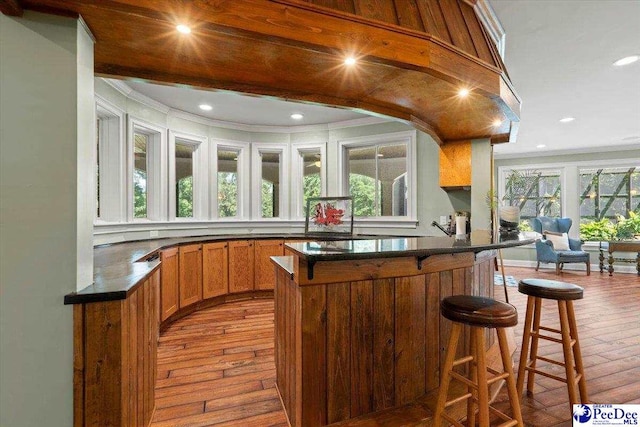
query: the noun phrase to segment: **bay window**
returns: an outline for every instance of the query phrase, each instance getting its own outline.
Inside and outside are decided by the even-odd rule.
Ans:
[[[166,162],[166,139],[165,130],[161,128],[130,117],[129,122],[129,197],[129,220],[137,220],[144,219],[157,221],[167,219]]]
[[[325,162],[326,156],[326,147],[325,143],[292,144],[293,162],[292,167],[293,179],[291,180],[292,188],[292,213],[297,218],[304,218],[306,214],[306,206],[308,198],[325,196],[326,190],[326,166]]]
[[[287,219],[289,178],[288,145],[282,144],[254,144],[252,160],[253,192],[253,219],[259,219],[276,218]]]
[[[402,132],[394,134],[379,135],[373,137],[357,138],[341,141],[342,153],[343,175],[342,184],[344,193],[350,195],[354,198],[354,216],[363,217],[404,217],[415,218],[415,148],[415,132]]]

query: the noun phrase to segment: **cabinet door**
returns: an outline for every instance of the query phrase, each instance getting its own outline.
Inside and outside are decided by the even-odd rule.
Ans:
[[[180,284],[179,288],[180,300],[180,308],[182,308],[202,300],[202,244],[182,246],[179,249],[179,256],[180,260],[179,265]]]
[[[226,241],[219,243],[203,244],[203,299],[205,299],[221,295],[225,295],[229,292],[228,283],[228,245]]]
[[[161,320],[163,321],[178,310],[179,296],[178,290],[179,284],[178,247],[161,251],[161,282],[160,297],[161,305],[160,309],[161,313]]]
[[[275,267],[269,258],[272,256],[282,256],[284,253],[284,240],[255,240],[255,290],[273,290],[274,288],[276,278],[275,275]]]
[[[254,249],[252,240],[241,240],[239,241],[230,241],[228,249],[229,253],[229,293],[236,293],[254,290]]]

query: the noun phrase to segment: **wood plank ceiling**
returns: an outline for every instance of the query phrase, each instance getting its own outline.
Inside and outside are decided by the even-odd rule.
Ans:
[[[95,73],[103,76],[146,79],[153,82],[185,84],[200,88],[223,89],[368,111],[401,119],[432,135],[438,143],[473,138],[490,138],[495,142],[514,141],[520,114],[520,101],[511,84],[503,64],[471,4],[464,0],[86,0],[13,0],[0,8],[3,13],[9,14],[18,7],[40,11],[82,17],[95,37]],[[192,33],[186,37],[174,29],[179,22],[191,25]],[[343,61],[348,55],[357,58],[357,63],[349,68]],[[463,99],[457,95],[460,88],[470,88],[470,95]]]

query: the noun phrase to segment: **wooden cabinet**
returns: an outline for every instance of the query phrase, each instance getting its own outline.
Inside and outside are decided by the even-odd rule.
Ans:
[[[228,242],[214,243],[204,244],[202,248],[203,278],[202,295],[204,299],[227,294],[229,292],[228,279]]]
[[[202,245],[198,244],[182,246],[179,249],[179,305],[182,308],[202,300]]]
[[[472,185],[471,172],[471,162],[472,148],[470,139],[461,141],[448,142],[440,147],[439,163],[440,187],[447,189],[458,189],[467,188]]]
[[[256,240],[254,250],[255,267],[254,284],[256,290],[273,290],[274,288],[276,279],[275,274],[275,268],[270,259],[271,256],[280,256],[284,255],[284,240]]]
[[[158,316],[160,271],[156,270],[149,278],[133,290],[126,300],[85,303],[74,306],[74,409],[75,425],[98,426],[145,427],[150,423],[155,403],[154,396],[156,379],[157,347],[159,328]]]
[[[161,282],[160,315],[162,322],[170,316],[178,310],[179,304],[179,265],[178,248],[172,248],[161,251]]]
[[[254,290],[254,240],[237,240],[228,242],[229,272],[229,293],[236,293],[250,291]]]

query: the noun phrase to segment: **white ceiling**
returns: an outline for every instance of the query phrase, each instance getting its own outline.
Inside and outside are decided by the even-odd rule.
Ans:
[[[125,81],[132,89],[169,107],[201,116],[206,118],[236,123],[263,126],[299,126],[332,123],[361,118],[369,116],[345,109],[295,102],[285,101],[273,98],[252,96],[226,91],[209,91],[182,87],[151,84],[135,80]],[[207,104],[213,107],[212,111],[204,111],[199,108],[199,104]],[[294,113],[300,113],[304,115],[303,120],[293,120],[290,116]]]
[[[611,150],[623,145],[629,148],[640,148],[640,61],[624,67],[616,67],[611,64],[620,58],[640,53],[640,0],[489,0],[506,33],[505,63],[516,90],[523,101],[520,127],[516,143],[496,146],[496,157],[532,152],[539,154],[553,150],[572,150],[592,151],[597,148]],[[563,124],[558,119],[575,116],[575,121]],[[546,144],[545,148],[535,148],[540,144]]]
[[[516,143],[496,145],[496,157],[509,157],[526,153],[539,155],[559,153],[569,150],[591,151],[627,148],[640,148],[640,61],[624,67],[613,67],[612,62],[623,57],[640,53],[640,0],[489,0],[506,33],[505,63],[517,92],[523,101],[521,122]],[[126,83],[136,91],[172,108],[217,120],[265,126],[294,126],[339,122],[368,116],[348,110],[244,95],[223,91],[208,91],[152,84],[131,80]],[[213,105],[213,110],[207,113],[197,107],[202,103]],[[295,121],[290,118],[291,113],[304,113],[304,120]],[[558,120],[568,116],[577,118],[574,122],[563,124]],[[544,143],[546,148],[535,148]]]

